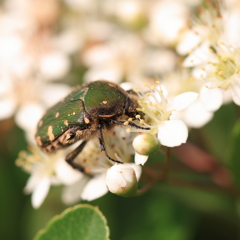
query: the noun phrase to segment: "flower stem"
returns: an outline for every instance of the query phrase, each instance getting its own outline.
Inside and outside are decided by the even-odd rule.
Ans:
[[[153,186],[155,182],[160,181],[162,182],[163,181],[167,179],[170,168],[171,150],[172,149],[168,147],[166,150],[165,155],[165,162],[160,173],[160,174],[155,171],[152,169],[148,168],[144,168],[145,173],[148,175],[148,179],[146,184],[140,189],[139,190],[138,188],[137,195],[140,195],[147,191]]]

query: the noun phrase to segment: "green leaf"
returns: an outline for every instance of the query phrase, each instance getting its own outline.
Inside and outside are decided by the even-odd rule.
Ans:
[[[34,240],[86,240],[84,239],[91,240],[105,240],[109,239],[109,229],[105,218],[98,208],[87,204],[81,204],[75,206],[71,208],[66,209],[62,214],[54,217],[47,225],[45,229],[39,231],[37,235],[35,236]]]
[[[229,158],[230,168],[232,171],[234,179],[236,185],[240,186],[240,120],[238,120],[233,129],[230,140],[229,147]]]

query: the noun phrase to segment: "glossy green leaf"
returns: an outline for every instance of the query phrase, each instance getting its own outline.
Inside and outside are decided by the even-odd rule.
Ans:
[[[47,224],[46,228],[40,231],[33,240],[79,240],[105,240],[109,239],[109,230],[106,224],[106,220],[102,213],[100,212],[98,208],[87,204],[81,204],[74,207],[67,209],[60,215],[55,217]]]

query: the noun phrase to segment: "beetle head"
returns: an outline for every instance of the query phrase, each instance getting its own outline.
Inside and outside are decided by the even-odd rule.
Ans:
[[[137,101],[137,97],[133,95],[133,96],[128,97],[126,102],[125,109],[125,113],[128,117],[135,118],[135,116],[140,114],[142,117],[142,113],[139,113],[137,110],[137,109],[139,106]]]

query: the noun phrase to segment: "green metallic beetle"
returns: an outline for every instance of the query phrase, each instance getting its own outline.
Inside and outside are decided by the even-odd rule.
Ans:
[[[107,153],[104,142],[102,130],[109,130],[116,125],[124,125],[126,116],[135,120],[139,112],[136,110],[138,106],[136,95],[134,91],[125,91],[117,84],[103,80],[99,80],[85,84],[74,89],[69,95],[49,109],[41,119],[38,124],[36,136],[36,140],[39,147],[45,152],[50,153],[73,144],[77,141],[82,140],[81,144],[73,151],[66,156],[66,161],[74,168],[84,171],[84,167],[80,166],[74,162],[75,157],[82,151],[88,140],[98,136],[101,149],[105,154],[108,159],[121,164],[122,162],[112,159]],[[149,129],[147,128],[143,128],[130,121],[128,125],[142,129]]]

